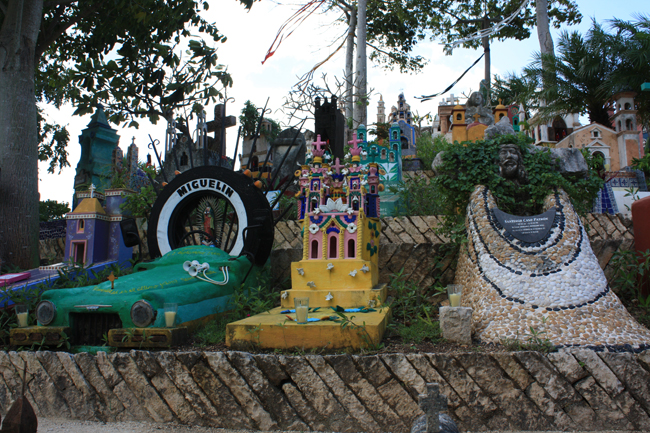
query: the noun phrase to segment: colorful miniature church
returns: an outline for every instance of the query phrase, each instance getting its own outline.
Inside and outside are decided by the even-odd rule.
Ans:
[[[130,191],[120,190],[106,190],[103,194],[95,191],[95,185],[91,184],[90,190],[77,192],[76,196],[81,201],[74,210],[66,215],[67,222],[65,256],[64,261],[78,263],[86,266],[109,261],[116,261],[121,265],[132,258],[132,248],[125,247],[120,228],[122,213],[120,206],[125,200],[125,195]]]
[[[293,298],[307,296],[318,306],[367,306],[378,303],[377,293],[371,293],[378,282],[378,247],[381,228],[379,192],[384,190],[380,180],[378,162],[368,162],[365,166],[360,162],[363,148],[358,146],[362,141],[354,135],[349,152],[351,162],[342,164],[338,157],[332,165],[324,162],[331,158],[325,151],[325,143],[318,135],[311,154],[307,155],[309,162],[298,171],[300,190],[297,195],[298,203],[298,217],[303,226],[303,260],[292,264],[292,289],[283,296],[282,305],[293,306]]]
[[[384,146],[367,142],[367,133],[366,128],[363,124],[358,127],[357,132],[356,139],[360,140],[359,144],[362,149],[361,156],[361,164],[365,166],[370,163],[376,163],[379,169],[380,181],[386,186],[398,185],[402,179],[402,162],[401,131],[400,126],[394,122],[389,129],[389,137],[388,146]]]
[[[298,203],[298,215],[303,227],[303,259],[291,265],[292,288],[281,293],[281,307],[228,324],[226,328],[226,344],[233,348],[245,348],[252,344],[264,348],[361,348],[381,341],[391,313],[386,304],[386,284],[379,284],[378,254],[381,229],[379,193],[383,190],[379,175],[379,164],[370,161],[365,167],[361,162],[362,147],[358,145],[363,141],[354,135],[348,156],[343,164],[338,157],[330,164],[332,157],[324,140],[318,134],[311,153],[307,154],[306,164],[297,171],[300,189],[296,196]],[[308,298],[310,312],[306,324],[296,323],[294,306],[296,298]],[[354,327],[343,327],[336,313],[349,314],[348,319],[363,325],[363,333]]]

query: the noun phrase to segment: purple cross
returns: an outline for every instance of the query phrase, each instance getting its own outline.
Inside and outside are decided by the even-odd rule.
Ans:
[[[340,170],[346,166],[341,164],[339,158],[336,158],[335,163],[331,167],[335,169],[336,171],[336,172],[340,174]]]
[[[348,142],[348,144],[352,145],[353,148],[358,148],[358,143],[360,143],[364,141],[362,140],[357,138],[357,134],[355,131],[353,134],[353,139]]]
[[[321,140],[321,136],[319,135],[317,135],[317,140],[313,142],[313,146],[319,151],[324,150],[320,148],[322,147],[320,146],[327,144],[326,142],[322,141]]]

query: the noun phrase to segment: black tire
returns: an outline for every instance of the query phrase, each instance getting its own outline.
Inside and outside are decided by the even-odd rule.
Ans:
[[[194,168],[178,175],[163,189],[155,202],[149,219],[148,238],[149,249],[152,257],[158,257],[180,246],[180,242],[187,232],[202,228],[187,222],[195,217],[199,204],[203,200],[210,200],[217,203],[223,212],[220,221],[222,230],[218,242],[218,247],[234,256],[246,255],[259,265],[263,265],[269,257],[274,239],[274,228],[272,212],[265,196],[246,175],[220,167],[207,166]]]

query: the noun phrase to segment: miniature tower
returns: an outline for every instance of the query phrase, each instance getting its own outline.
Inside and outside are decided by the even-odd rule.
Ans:
[[[452,123],[451,127],[452,131],[452,140],[460,142],[467,140],[467,126],[465,123],[465,108],[457,103],[457,105],[453,107],[452,112]]]
[[[494,119],[495,123],[500,121],[503,117],[508,117],[508,108],[503,105],[502,103],[502,99],[499,99],[499,104],[495,107],[494,114]]]
[[[385,297],[385,288],[378,288],[378,249],[381,224],[379,219],[380,207],[379,192],[384,189],[380,182],[377,163],[369,163],[367,169],[360,164],[362,150],[355,132],[350,143],[349,162],[342,163],[338,157],[330,167],[322,162],[329,156],[319,135],[313,145],[311,155],[306,156],[312,161],[300,170],[300,190],[297,194],[299,213],[303,227],[303,257],[301,261],[292,263],[292,289],[285,292],[282,298],[282,307],[293,307],[293,297],[310,297],[310,307],[340,306],[344,308],[378,306]]]
[[[377,122],[378,124],[382,123],[386,123],[385,104],[383,100],[383,96],[381,94],[380,96],[380,100],[378,101],[377,114]]]
[[[110,127],[105,114],[101,105],[99,105],[91,120],[79,137],[79,142],[81,146],[81,156],[76,168],[76,173],[74,185],[75,190],[88,188],[91,183],[101,190],[110,186],[112,173],[113,151],[117,146],[119,141],[119,137],[114,129]],[[78,205],[73,197],[73,206]]]
[[[635,108],[634,96],[637,94],[633,92],[618,92],[614,97],[616,111],[612,119],[615,129],[617,138],[620,166],[622,168],[632,164],[632,158],[639,158],[642,153],[641,144],[639,140],[639,133],[637,129],[636,116],[637,111]]]
[[[124,243],[119,225],[122,218],[120,206],[125,200],[126,190],[106,190],[103,194],[95,191],[95,185],[92,184],[89,191],[77,191],[77,198],[81,200],[74,210],[66,215],[67,224],[65,253],[64,260],[87,265],[110,261],[116,261],[121,265],[128,261],[132,256],[132,248],[126,247]],[[105,200],[105,206],[101,205]]]

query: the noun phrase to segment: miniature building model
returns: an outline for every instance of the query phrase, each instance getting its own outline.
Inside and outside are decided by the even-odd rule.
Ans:
[[[616,109],[611,119],[614,128],[595,123],[582,127],[578,127],[554,146],[558,148],[573,148],[586,149],[592,154],[601,155],[604,159],[604,170],[613,172],[620,171],[631,164],[633,158],[640,158],[644,155],[642,143],[639,139],[639,134],[636,121],[636,110],[634,110],[634,92],[622,92],[613,96]]]
[[[386,123],[385,104],[383,100],[383,96],[381,94],[380,96],[380,100],[378,101],[377,114],[377,122],[378,124],[382,123]]]
[[[350,150],[352,164],[342,164],[338,158],[332,166],[326,163],[324,144],[319,135],[313,145],[311,165],[303,165],[300,171],[300,190],[298,194],[298,217],[303,225],[303,260],[292,264],[292,289],[282,303],[293,306],[293,297],[308,296],[319,305],[331,305],[368,306],[370,293],[355,293],[356,297],[345,296],[355,291],[370,291],[378,282],[377,258],[381,223],[379,219],[380,205],[379,192],[384,188],[379,182],[378,163],[369,163],[366,170],[361,164],[359,140],[355,138],[351,142],[353,146]],[[348,293],[340,300],[334,292],[341,290]],[[329,292],[333,299],[326,299]]]
[[[386,284],[378,284],[378,252],[381,229],[379,192],[384,189],[380,182],[377,163],[369,162],[365,168],[361,163],[362,148],[358,146],[361,141],[354,136],[349,161],[344,163],[337,157],[330,166],[331,154],[326,149],[326,142],[318,135],[312,150],[307,156],[307,162],[295,173],[299,177],[298,216],[303,228],[303,259],[291,264],[292,289],[282,292],[281,307],[228,324],[226,331],[226,344],[231,347],[244,347],[254,341],[260,348],[326,348],[365,347],[371,342],[379,345],[390,316],[390,308],[383,305],[386,299]],[[342,326],[332,310],[361,313],[365,332],[364,339],[358,333]],[[296,323],[294,306],[297,298],[308,298],[310,313],[306,323]],[[256,334],[251,334],[250,329],[260,329]]]
[[[120,206],[124,201],[126,192],[122,190],[108,190],[103,194],[94,191],[95,186],[91,185],[91,190],[78,192],[77,197],[82,200],[75,209],[66,215],[67,222],[65,256],[63,260],[85,265],[96,264],[108,261],[116,261],[120,264],[132,258],[132,248],[125,247],[119,225],[122,218]],[[105,206],[102,206],[101,201],[105,201]]]
[[[75,190],[88,188],[91,183],[102,189],[109,187],[113,173],[113,163],[121,159],[121,151],[115,153],[115,149],[118,147],[119,137],[116,131],[110,127],[105,114],[101,105],[99,105],[86,128],[79,137],[79,142],[81,146],[81,155],[76,168],[76,174],[74,184]],[[76,202],[73,198],[73,206],[76,206]]]
[[[397,106],[392,106],[389,121],[392,124],[397,123],[400,129],[401,152],[404,157],[411,157],[415,156],[416,140],[415,129],[412,125],[412,120],[410,106],[405,100],[404,94],[401,92],[398,98]]]
[[[377,163],[381,182],[386,186],[397,185],[402,181],[402,164],[401,129],[397,123],[393,123],[389,129],[389,138],[387,146],[382,146],[375,143],[368,143],[366,127],[363,124],[358,127],[355,140],[358,140],[358,145],[362,148],[361,157],[361,164],[365,166],[370,163]]]

